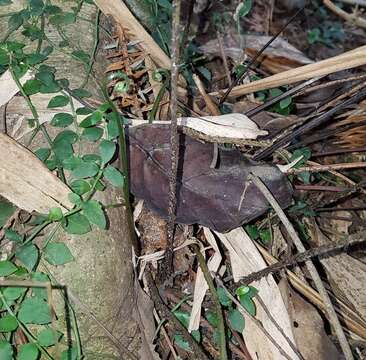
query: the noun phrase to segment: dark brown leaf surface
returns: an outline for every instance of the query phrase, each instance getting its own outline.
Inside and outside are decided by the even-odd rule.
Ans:
[[[273,194],[282,207],[286,207],[291,203],[292,189],[286,178],[276,166],[251,161],[247,159],[236,149],[219,148],[219,157],[216,169],[210,168],[214,150],[213,144],[201,142],[179,133],[179,154],[177,188],[177,222],[187,224],[198,223],[220,232],[227,232],[262,215],[270,206],[255,185],[248,181],[248,174],[253,173],[260,177]],[[166,219],[168,210],[168,175],[170,167],[169,125],[147,125],[129,128],[128,145],[128,154],[129,158],[131,191],[137,197],[145,200],[146,206]]]

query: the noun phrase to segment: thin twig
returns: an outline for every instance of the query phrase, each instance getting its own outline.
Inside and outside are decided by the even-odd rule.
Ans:
[[[216,309],[216,313],[218,320],[219,340],[220,356],[220,360],[226,360],[228,359],[227,355],[226,342],[225,326],[223,314],[221,306],[217,292],[211,275],[204,258],[200,251],[199,247],[195,243],[192,247],[196,255],[199,264],[210,291],[212,299],[215,304]]]
[[[282,348],[276,341],[272,336],[264,327],[261,322],[249,313],[241,304],[231,293],[225,286],[221,280],[217,275],[215,278],[218,285],[224,289],[227,295],[233,303],[237,306],[240,311],[245,313],[253,322],[259,330],[263,332],[263,333],[271,342],[278,350],[283,357],[289,360],[293,360],[291,358]]]
[[[353,360],[352,352],[349,345],[330,298],[312,261],[308,259],[305,263],[308,270],[320,294],[325,305],[327,314],[331,323],[334,328],[341,347],[346,359],[347,360]],[[304,252],[305,248],[302,243],[295,229],[276,200],[258,176],[251,174],[251,179],[274,209],[287,230],[294,244],[299,252]]]
[[[263,269],[252,273],[240,279],[240,284],[245,285],[245,286],[255,281],[257,281],[271,274],[276,273],[280,271],[285,268],[302,263],[312,258],[328,256],[337,254],[348,250],[352,246],[364,244],[366,240],[361,237],[354,239],[350,240],[337,244],[325,245],[314,248],[297,254],[283,261],[272,264]],[[232,276],[230,276],[226,278],[223,280],[226,282],[232,279]]]
[[[304,358],[295,345],[292,340],[291,340],[280,326],[276,320],[272,315],[267,307],[261,297],[257,294],[255,297],[258,302],[270,320],[281,334],[284,337],[291,348],[298,357],[299,359],[304,360],[306,360]]]
[[[297,168],[292,168],[287,170],[286,173],[289,174],[298,174],[302,172],[320,172],[332,170],[341,170],[350,169],[361,168],[366,167],[366,162],[356,162],[352,163],[344,163],[325,165],[312,166]]]
[[[166,305],[162,300],[159,293],[150,271],[147,271],[146,274],[150,295],[154,303],[154,305],[160,316],[167,319],[169,323],[175,330],[180,332],[182,336],[189,344],[191,346],[197,360],[208,360],[208,358],[199,345],[191,336],[186,329],[172,313]]]
[[[304,10],[305,6],[296,11],[296,12],[276,34],[268,41],[249,63],[246,67],[244,72],[238,77],[232,83],[226,91],[222,98],[220,100],[219,104],[222,104],[226,99],[229,95],[232,90],[241,80],[245,78],[253,64],[256,62],[261,55],[270,45],[287,27],[297,16],[298,14]]]
[[[216,33],[219,44],[220,54],[221,52],[221,57],[223,62],[225,73],[226,76],[228,81],[229,86],[231,86],[232,82],[232,81],[229,68],[228,65],[227,59],[224,48],[222,37],[220,31],[217,31]]]

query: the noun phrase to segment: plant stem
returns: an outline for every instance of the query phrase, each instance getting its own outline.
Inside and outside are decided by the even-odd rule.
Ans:
[[[192,247],[197,257],[197,259],[209,288],[213,300],[215,304],[217,317],[218,319],[219,340],[220,356],[220,360],[228,360],[227,353],[226,345],[225,326],[224,319],[221,306],[217,292],[212,278],[204,258],[197,245],[193,244]]]

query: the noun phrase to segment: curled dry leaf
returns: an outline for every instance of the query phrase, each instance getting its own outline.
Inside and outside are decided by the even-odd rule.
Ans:
[[[290,203],[292,194],[292,188],[286,178],[276,166],[251,161],[247,159],[236,149],[219,148],[217,168],[210,168],[214,151],[214,144],[200,142],[179,132],[179,151],[177,188],[177,222],[188,224],[198,223],[217,231],[226,232],[254,219],[262,214],[268,209],[269,205],[256,186],[248,181],[248,175],[252,172],[262,179],[281,205],[286,208]],[[163,217],[167,218],[168,200],[168,180],[171,157],[169,131],[169,125],[158,125],[140,126],[129,129],[128,144],[128,152],[130,164],[130,169],[129,173],[132,193],[138,197],[145,200],[146,206]]]
[[[277,38],[271,45],[266,48],[258,60],[264,68],[274,74],[304,65],[312,63],[313,62],[301,52],[282,38]],[[252,35],[247,35],[244,37],[245,43],[245,51],[249,56],[254,57],[264,46],[271,38],[270,36]],[[238,45],[240,42],[238,36],[233,34],[223,37],[224,53],[235,61],[240,61],[242,54],[242,50]],[[200,49],[206,54],[217,56],[221,56],[218,40],[214,39],[201,46]]]

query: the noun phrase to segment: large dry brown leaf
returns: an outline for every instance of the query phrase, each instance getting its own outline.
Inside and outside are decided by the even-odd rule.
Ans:
[[[248,175],[252,172],[262,179],[282,206],[287,207],[291,202],[292,189],[286,178],[276,166],[253,162],[247,159],[236,149],[230,149],[220,148],[217,168],[210,168],[214,151],[214,145],[198,141],[179,133],[180,151],[178,165],[177,191],[178,195],[177,214],[177,222],[188,224],[198,223],[220,232],[225,232],[235,228],[259,216],[269,209],[269,205],[256,186],[248,181]],[[131,190],[136,196],[145,200],[148,207],[163,217],[167,217],[168,207],[168,177],[171,159],[169,134],[170,130],[168,125],[151,125],[129,128],[129,149]]]
[[[20,208],[30,212],[35,211],[42,213],[47,213],[53,207],[60,207],[64,210],[70,209],[72,205],[68,199],[68,194],[71,190],[53,174],[46,167],[34,154],[11,138],[4,134],[0,133],[0,195],[6,198]]]
[[[330,359],[335,360],[339,360],[342,358],[335,346],[328,337],[324,329],[324,324],[322,319],[315,307],[304,299],[288,286],[288,282],[284,279],[279,282],[279,287],[290,317],[292,324],[292,329],[298,349],[303,356],[305,360],[326,360]]]

